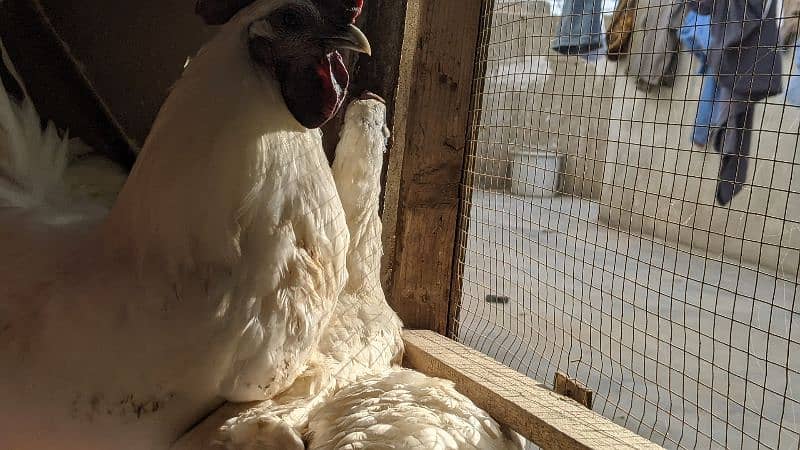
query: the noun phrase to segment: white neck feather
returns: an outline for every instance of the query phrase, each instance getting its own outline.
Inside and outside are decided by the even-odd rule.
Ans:
[[[308,146],[310,141],[319,141],[319,132],[303,129],[290,114],[283,101],[278,84],[264,70],[254,67],[248,55],[245,33],[240,23],[232,22],[198,53],[175,86],[162,108],[131,175],[110,215],[105,231],[112,248],[138,260],[159,263],[161,268],[175,272],[209,265],[227,267],[240,257],[240,237],[253,212],[255,200],[276,153],[291,152],[294,145]]]
[[[380,272],[382,252],[382,223],[379,215],[380,179],[387,136],[382,128],[386,106],[376,103],[368,105],[363,104],[353,105],[348,109],[333,166],[333,173],[345,212],[350,235],[350,245],[347,258],[348,280],[347,291],[353,292],[380,287]]]

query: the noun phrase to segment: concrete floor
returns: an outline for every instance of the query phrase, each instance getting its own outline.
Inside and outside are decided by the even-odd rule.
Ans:
[[[474,194],[465,274],[463,308],[460,323],[460,340],[535,378],[551,384],[557,369],[580,379],[596,392],[594,410],[668,448],[797,449],[800,445],[800,304],[796,276],[781,275],[669,246],[652,238],[621,233],[597,224],[598,204],[575,198],[519,198],[507,194],[479,191]],[[487,293],[511,297],[508,305],[485,303]]]

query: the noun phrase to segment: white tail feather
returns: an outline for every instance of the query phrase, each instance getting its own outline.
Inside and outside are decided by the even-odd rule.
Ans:
[[[0,48],[2,58],[0,62],[16,81],[22,93],[22,99],[14,99],[10,94],[11,86],[4,86],[0,93],[0,207],[32,208],[57,202],[63,200],[64,188],[63,180],[67,161],[68,138],[60,136],[54,124],[48,123],[43,130],[40,118],[32,102],[1,41]]]

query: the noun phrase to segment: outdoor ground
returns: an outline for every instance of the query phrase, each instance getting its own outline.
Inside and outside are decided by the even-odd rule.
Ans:
[[[797,449],[800,445],[800,311],[796,279],[725,261],[714,255],[695,254],[654,239],[618,232],[597,223],[599,204],[590,201],[565,197],[523,199],[504,193],[477,191],[473,197],[459,333],[460,340],[549,385],[557,369],[580,379],[596,392],[594,410],[668,448],[760,448]],[[509,296],[509,304],[486,303],[486,294]]]

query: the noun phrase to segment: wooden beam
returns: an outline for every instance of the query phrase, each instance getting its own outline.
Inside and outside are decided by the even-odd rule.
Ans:
[[[453,267],[449,300],[450,302],[446,336],[453,337],[459,336],[459,320],[461,311],[464,265],[468,242],[468,234],[474,183],[475,156],[477,152],[478,134],[482,116],[489,47],[492,29],[492,23],[495,0],[483,0],[481,12],[481,24],[476,51],[476,59],[472,82],[472,93],[469,113],[466,148],[464,159],[464,172],[457,217],[456,241],[453,258]]]
[[[405,331],[404,338],[406,348],[405,365],[429,375],[454,381],[458,390],[472,400],[496,419],[519,433],[544,449],[660,449],[661,447],[597,414],[574,401],[551,391],[546,387],[478,352],[440,335],[429,331]]]
[[[384,219],[387,229],[388,274],[385,285],[392,305],[408,327],[434,330],[446,334],[450,307],[449,303],[458,217],[460,190],[465,156],[473,75],[483,0],[408,0],[395,109],[395,153],[390,161],[388,184],[396,192],[387,191]]]

